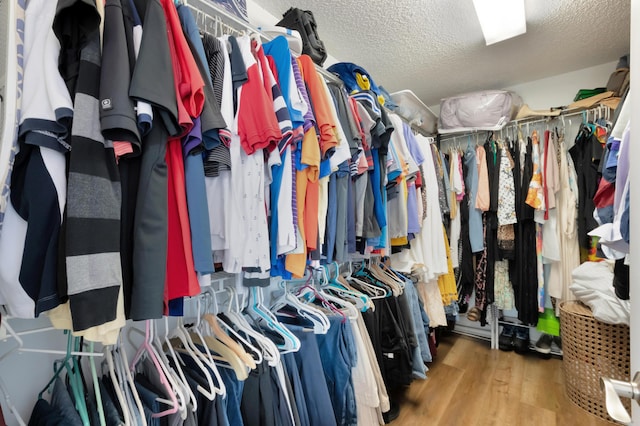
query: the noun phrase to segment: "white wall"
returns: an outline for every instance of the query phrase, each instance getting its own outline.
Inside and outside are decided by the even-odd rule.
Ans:
[[[524,103],[528,104],[531,109],[547,109],[551,107],[561,106],[565,106],[571,103],[578,90],[583,89],[592,89],[598,87],[605,87],[609,77],[616,67],[618,61],[614,61],[542,79],[502,88],[504,89],[514,91],[522,97]],[[440,104],[429,106],[435,114],[439,114],[440,108]]]
[[[282,14],[277,15],[277,16],[270,13],[254,0],[247,0],[247,12],[250,24],[258,27],[263,26],[271,26],[276,24],[282,18]],[[323,67],[326,68],[340,61],[329,53]],[[282,13],[287,12],[284,9]]]

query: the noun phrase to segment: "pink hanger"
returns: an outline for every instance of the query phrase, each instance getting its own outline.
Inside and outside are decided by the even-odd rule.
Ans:
[[[162,384],[165,388],[170,398],[172,408],[158,413],[153,413],[151,417],[156,418],[163,417],[178,412],[178,402],[175,394],[164,374],[163,370],[159,363],[159,362],[154,353],[151,343],[150,320],[145,320],[145,337],[143,342],[136,353],[130,367],[131,372],[135,371],[135,367],[142,357],[145,351],[146,351],[158,372]]]

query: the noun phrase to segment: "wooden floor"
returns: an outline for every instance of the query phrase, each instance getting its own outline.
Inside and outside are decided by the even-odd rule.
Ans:
[[[399,418],[390,423],[395,426],[406,425],[463,425],[467,426],[486,425],[510,426],[515,425],[553,426],[558,425],[602,426],[611,424],[587,413],[571,403],[565,395],[561,359],[543,359],[534,354],[522,355],[490,349],[489,343],[453,334],[444,337],[438,348],[437,358],[429,367],[428,380],[415,380],[401,399]]]

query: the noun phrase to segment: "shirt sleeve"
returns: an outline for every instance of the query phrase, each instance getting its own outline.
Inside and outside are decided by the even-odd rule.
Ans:
[[[265,90],[259,67],[251,52],[250,41],[249,37],[245,36],[237,39],[247,70],[248,79],[240,88],[238,112],[238,131],[242,147],[247,154],[251,155],[257,150],[265,148],[271,145],[276,145],[283,138],[273,108],[273,104]]]

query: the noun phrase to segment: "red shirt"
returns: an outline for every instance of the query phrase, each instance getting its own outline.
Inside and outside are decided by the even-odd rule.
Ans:
[[[247,67],[248,80],[241,86],[238,110],[238,133],[243,150],[249,155],[260,149],[276,146],[283,137],[274,111],[272,95],[266,91],[260,68],[254,57],[243,52],[243,58]],[[240,38],[237,43],[243,43]]]
[[[166,23],[174,76],[174,83],[178,104],[178,120],[184,135],[190,130],[193,124],[191,119],[197,117],[201,114],[204,103],[204,82],[183,32],[175,5],[171,0],[159,0],[165,12]]]

